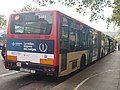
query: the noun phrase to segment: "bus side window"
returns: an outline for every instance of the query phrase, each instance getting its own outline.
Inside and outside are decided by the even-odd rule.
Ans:
[[[81,39],[80,27],[79,23],[77,23],[76,26],[77,27],[75,31],[76,40],[75,43],[75,51],[79,51],[80,49],[80,37]]]
[[[81,45],[83,50],[87,49],[87,30],[85,29],[83,29],[81,33],[82,34],[81,39],[82,37]]]
[[[74,51],[75,49],[75,38],[76,40],[75,35],[74,29],[71,29],[69,35],[70,48],[70,51]]]
[[[63,50],[63,53],[65,49],[67,52],[69,48],[68,43],[69,45],[68,34],[68,19],[64,17],[63,17],[61,21],[60,30],[60,49]]]
[[[98,36],[96,31],[93,31],[93,47],[97,47],[98,45]]]
[[[93,38],[92,31],[93,30],[89,29],[88,38],[88,49],[92,49],[93,43]]]
[[[74,21],[72,22],[71,20],[71,25],[69,26],[71,26],[69,30],[69,41],[70,51],[75,51],[77,43],[77,37],[76,39],[77,35],[76,33],[77,33],[76,23]]]

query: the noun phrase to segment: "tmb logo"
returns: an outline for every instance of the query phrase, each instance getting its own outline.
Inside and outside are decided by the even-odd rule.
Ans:
[[[40,43],[39,48],[40,51],[42,52],[46,52],[48,48],[47,44],[45,43]]]

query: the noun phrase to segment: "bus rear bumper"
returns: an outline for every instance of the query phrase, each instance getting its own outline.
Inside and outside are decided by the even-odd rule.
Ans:
[[[29,73],[34,73],[34,72],[38,74],[43,74],[53,76],[58,77],[58,66],[46,65],[39,64],[35,63],[25,62],[16,62],[5,60],[4,63],[5,68],[11,70],[22,71],[26,72],[33,71]]]

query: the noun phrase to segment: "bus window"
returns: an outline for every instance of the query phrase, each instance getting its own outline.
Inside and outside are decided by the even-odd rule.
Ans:
[[[67,50],[67,52],[69,48],[68,43],[69,45],[68,36],[68,19],[64,17],[62,17],[60,29],[60,49],[63,50]]]
[[[89,28],[88,35],[88,49],[92,49],[93,43],[93,36],[92,31],[93,33],[92,29]]]
[[[96,31],[93,31],[93,47],[97,47],[98,45],[98,36]]]
[[[76,37],[76,42],[75,47],[76,45],[76,51],[79,51],[81,47],[80,48],[81,43],[80,45],[81,41],[81,32],[79,23],[77,24]]]
[[[76,33],[77,31],[76,23],[74,21],[70,23],[72,24],[69,26],[71,26],[69,32],[69,41],[70,47],[70,51],[75,51],[76,46],[77,42],[77,37],[76,39],[77,35]]]
[[[82,49],[87,49],[87,42],[88,44],[87,35],[88,31],[86,27],[84,27],[81,32],[81,45]]]
[[[31,13],[27,14],[29,13],[21,14],[17,14],[10,16],[12,17],[11,24],[11,30],[12,34],[50,34],[52,25],[52,13],[48,12],[42,12],[40,13]]]

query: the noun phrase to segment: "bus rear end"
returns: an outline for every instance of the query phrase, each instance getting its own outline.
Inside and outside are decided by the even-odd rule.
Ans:
[[[12,14],[10,17],[7,33],[7,40],[6,51],[5,68],[10,70],[14,70],[26,72],[35,73],[40,73],[50,75],[55,75],[55,77],[58,73],[58,59],[57,55],[58,51],[57,46],[57,35],[56,24],[57,24],[56,20],[57,16],[56,17],[56,12],[52,11],[44,11],[40,12],[32,12],[26,13]]]

